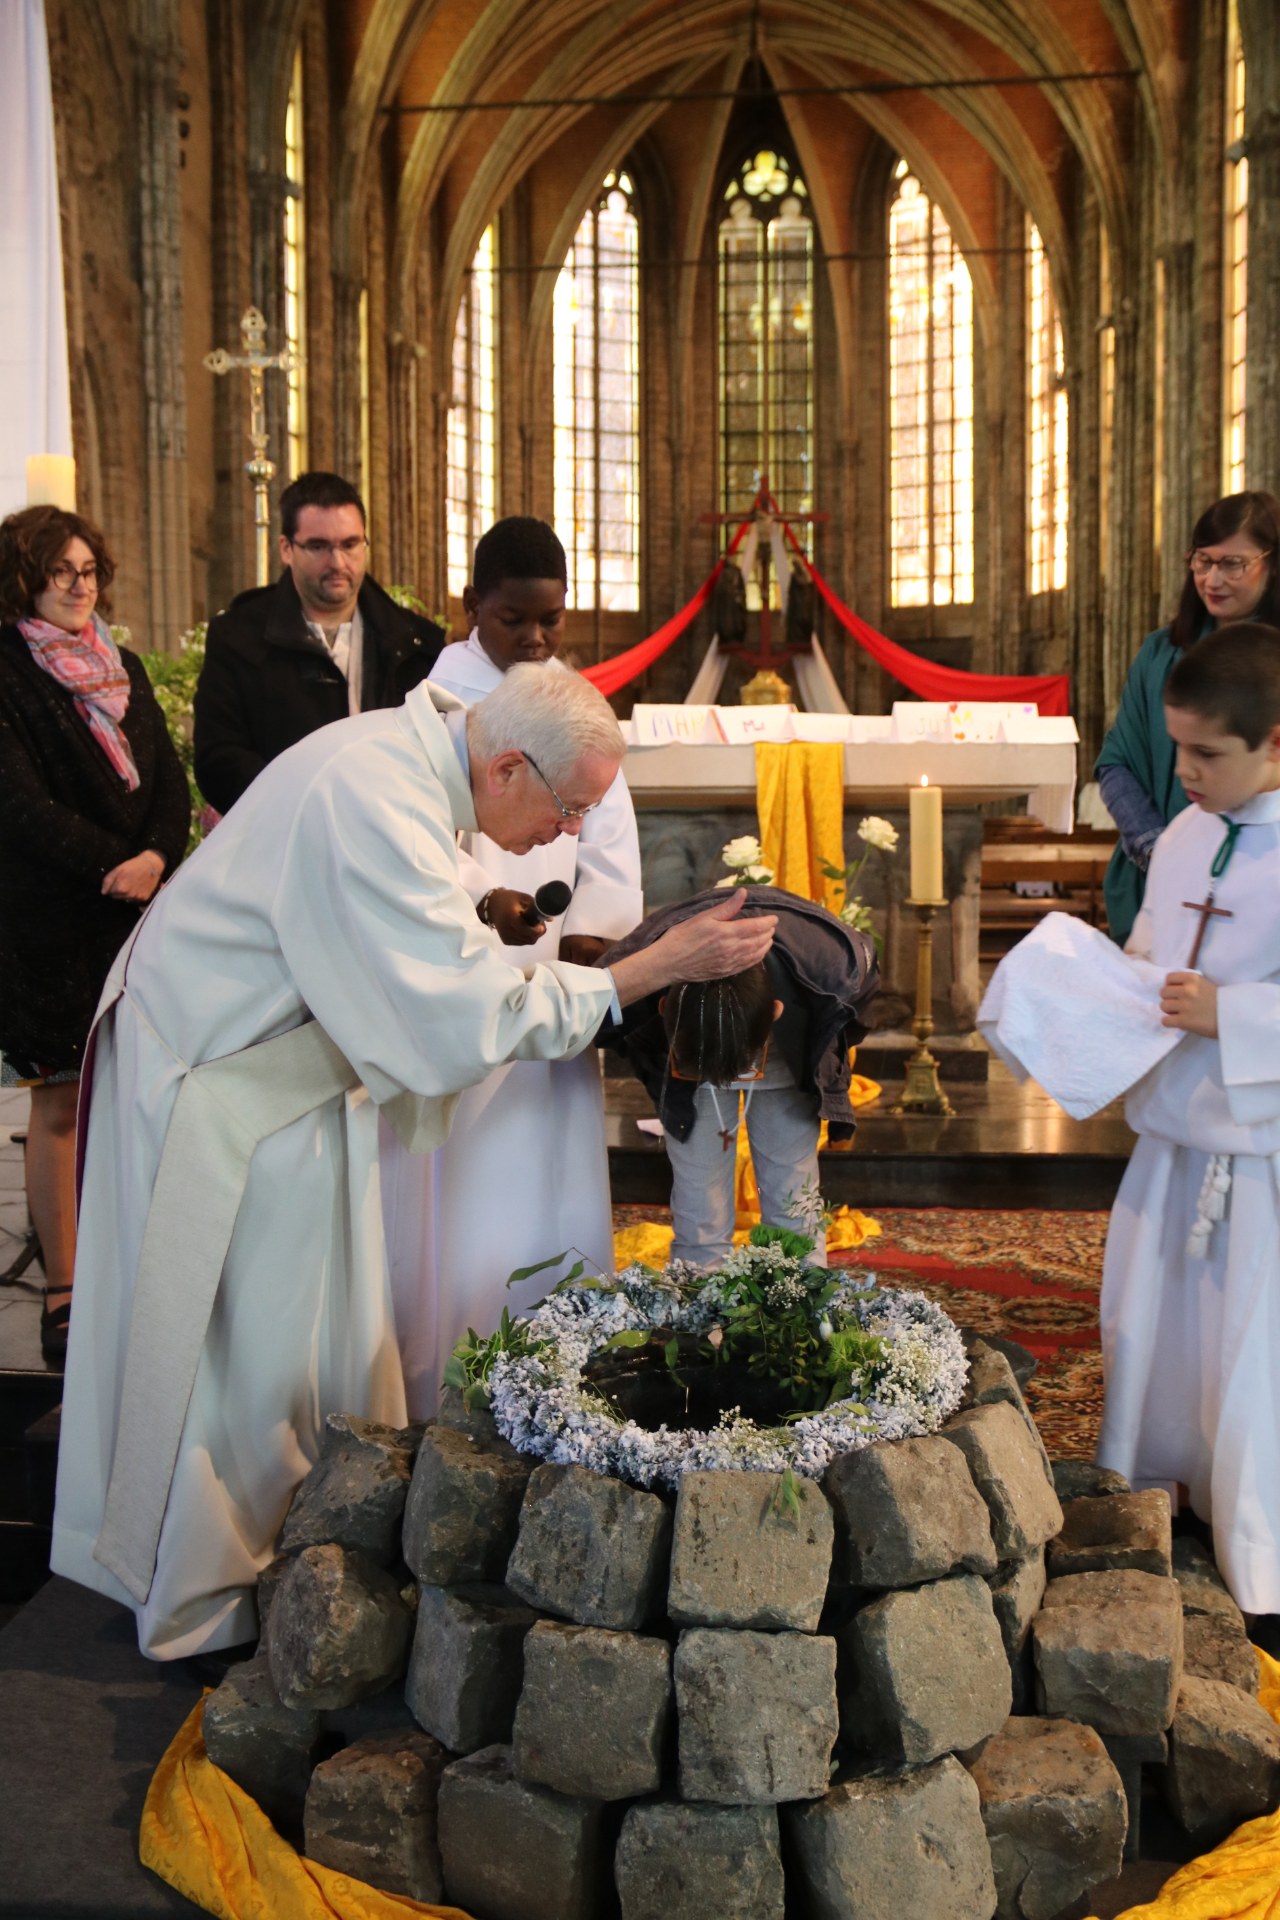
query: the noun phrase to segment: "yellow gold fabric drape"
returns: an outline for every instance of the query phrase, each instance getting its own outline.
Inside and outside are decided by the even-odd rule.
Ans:
[[[158,1766],[149,1788],[140,1824],[139,1851],[141,1862],[187,1898],[221,1920],[408,1920],[408,1916],[427,1916],[429,1920],[470,1920],[460,1908],[426,1904],[383,1892],[306,1859],[283,1839],[254,1801],[207,1758],[202,1737],[203,1700],[190,1713]]]
[[[758,743],[756,747],[757,804],[763,862],[774,871],[776,886],[839,911],[843,895],[840,883],[823,875],[823,861],[843,870],[845,863],[843,844],[843,747],[837,743],[793,743],[788,744]]]

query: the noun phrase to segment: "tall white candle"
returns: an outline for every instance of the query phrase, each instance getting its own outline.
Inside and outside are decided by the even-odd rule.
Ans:
[[[909,793],[910,865],[911,896],[914,900],[940,902],[943,898],[942,790],[935,786],[930,786],[926,775]]]
[[[26,461],[27,505],[32,506],[49,504],[70,512],[76,509],[76,484],[75,461],[73,457],[51,454],[29,455]]]

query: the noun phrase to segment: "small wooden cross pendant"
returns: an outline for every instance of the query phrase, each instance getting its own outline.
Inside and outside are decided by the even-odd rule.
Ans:
[[[720,1135],[722,1142],[722,1151],[728,1152],[734,1141],[734,1130],[726,1129],[720,1129]]]
[[[1213,917],[1229,918],[1234,917],[1231,911],[1217,908],[1214,904],[1214,895],[1211,887],[1205,900],[1199,903],[1183,902],[1183,907],[1200,914],[1200,919],[1187,965],[1187,970],[1195,970],[1209,920]]]

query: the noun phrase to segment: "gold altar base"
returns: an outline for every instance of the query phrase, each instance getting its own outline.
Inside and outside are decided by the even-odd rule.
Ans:
[[[905,903],[919,914],[917,961],[916,1013],[911,1026],[918,1045],[907,1063],[902,1097],[893,1110],[897,1115],[928,1114],[950,1116],[954,1109],[941,1087],[937,1060],[926,1045],[934,1026],[932,1014],[932,920],[938,908],[945,905],[945,901],[922,901],[910,899]]]

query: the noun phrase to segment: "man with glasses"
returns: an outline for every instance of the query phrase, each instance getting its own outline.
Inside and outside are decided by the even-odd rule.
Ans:
[[[367,572],[368,546],[364,506],[354,486],[337,474],[318,471],[301,475],[281,495],[280,555],[285,569],[275,585],[243,592],[209,624],[206,658],[195,697],[195,771],[200,788],[212,806],[225,814],[270,760],[320,727],[354,714],[399,705],[411,687],[428,677],[446,637],[433,623],[397,605]]]

